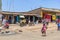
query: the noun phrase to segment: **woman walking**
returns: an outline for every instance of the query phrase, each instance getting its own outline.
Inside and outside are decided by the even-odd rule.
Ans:
[[[43,24],[43,26],[41,30],[42,34],[42,36],[46,36],[46,32],[47,28],[46,24]]]

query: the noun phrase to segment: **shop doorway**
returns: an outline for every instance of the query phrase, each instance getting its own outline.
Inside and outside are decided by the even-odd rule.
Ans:
[[[43,17],[44,19],[48,19],[49,22],[51,22],[52,18],[51,14],[44,14]]]
[[[9,19],[8,20],[9,24],[12,24],[12,15],[9,15]]]

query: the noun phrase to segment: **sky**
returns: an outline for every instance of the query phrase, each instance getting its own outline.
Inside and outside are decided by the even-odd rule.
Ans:
[[[60,0],[2,0],[2,11],[6,11],[19,12],[25,12],[36,9],[41,7],[52,8],[60,9]]]

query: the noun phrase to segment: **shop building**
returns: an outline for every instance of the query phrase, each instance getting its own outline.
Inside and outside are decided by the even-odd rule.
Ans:
[[[20,21],[20,16],[24,16],[27,21],[31,20],[29,21],[36,23],[37,20],[46,19],[48,19],[50,22],[55,21],[57,20],[55,19],[60,19],[60,10],[59,9],[47,8],[41,8],[43,7],[40,8],[26,12],[10,12],[4,11],[0,12],[0,14],[4,15],[3,16],[2,21],[5,16],[6,18],[9,22],[11,24],[13,24]]]
[[[60,10],[59,9],[47,8],[40,8],[40,12],[42,13],[40,13],[42,18],[47,19],[51,22],[54,21],[56,21],[56,19],[60,19]]]

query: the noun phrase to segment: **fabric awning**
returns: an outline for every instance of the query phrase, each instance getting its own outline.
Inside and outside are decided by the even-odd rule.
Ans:
[[[26,18],[24,16],[20,16],[20,18]]]

